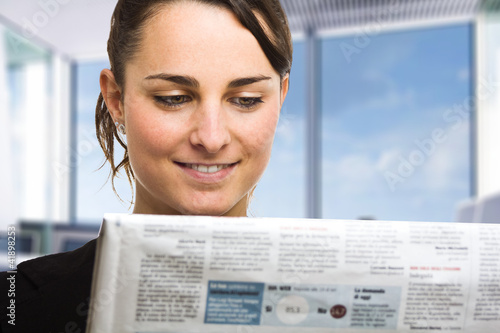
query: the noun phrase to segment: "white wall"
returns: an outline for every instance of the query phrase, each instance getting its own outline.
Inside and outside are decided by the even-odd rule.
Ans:
[[[7,230],[7,226],[15,223],[17,218],[16,202],[14,192],[14,185],[13,181],[14,177],[12,165],[9,161],[12,161],[11,146],[11,124],[9,112],[9,102],[7,77],[6,68],[7,60],[4,39],[4,30],[0,25],[0,160],[3,162],[0,162],[0,230],[3,231]]]
[[[34,47],[29,40],[14,40],[10,31],[7,40],[10,44],[4,42],[5,28],[0,27],[0,102],[0,227],[22,220],[69,222],[69,183],[71,168],[70,126],[71,96],[70,63],[58,55],[40,50],[38,53],[29,49]],[[7,82],[8,72],[12,77],[11,82]],[[11,68],[7,68],[9,60]]]
[[[477,80],[478,84],[476,92],[478,105],[477,112],[477,186],[477,194],[479,198],[500,192],[500,38],[500,16],[495,17],[489,16],[479,16],[477,24],[477,36],[476,34],[477,46],[476,52],[477,60]]]
[[[71,84],[71,71],[70,64],[62,59],[58,56],[53,56],[52,61],[52,92],[49,104],[49,112],[51,132],[49,136],[51,156],[49,163],[49,178],[51,194],[50,220],[60,222],[69,222],[70,190],[70,175],[71,167],[70,154],[71,150],[70,143]]]

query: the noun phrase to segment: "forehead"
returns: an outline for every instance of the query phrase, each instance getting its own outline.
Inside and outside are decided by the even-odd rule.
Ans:
[[[227,9],[194,2],[176,2],[161,6],[158,13],[149,20],[144,29],[140,48],[131,64],[138,69],[149,72],[164,72],[176,74],[187,74],[195,77],[208,76],[254,75],[257,73],[271,76],[276,73],[252,33],[241,24],[232,12]]]

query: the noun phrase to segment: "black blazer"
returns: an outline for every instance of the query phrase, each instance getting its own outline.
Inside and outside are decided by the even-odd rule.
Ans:
[[[41,257],[17,265],[17,273],[11,274],[4,272],[0,273],[0,332],[7,333],[13,332],[26,333],[85,333],[89,305],[92,276],[96,246],[96,240],[92,240],[82,247],[73,251]],[[15,326],[8,323],[11,319],[7,316],[11,298],[15,300]],[[9,277],[15,277],[15,297],[7,297],[11,287]]]

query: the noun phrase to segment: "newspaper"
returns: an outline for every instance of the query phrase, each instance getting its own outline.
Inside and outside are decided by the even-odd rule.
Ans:
[[[434,332],[500,332],[500,225],[488,224],[322,220],[300,219],[191,217],[182,216],[106,215],[99,237],[87,333],[156,332],[256,332]]]

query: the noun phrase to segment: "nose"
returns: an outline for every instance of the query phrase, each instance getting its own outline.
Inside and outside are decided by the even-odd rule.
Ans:
[[[192,132],[191,131],[190,140],[191,144],[212,154],[219,152],[220,150],[231,142],[231,137],[230,133],[224,112],[221,106],[217,106],[216,104],[210,105],[201,105],[195,112],[195,116],[193,120],[195,125]]]

